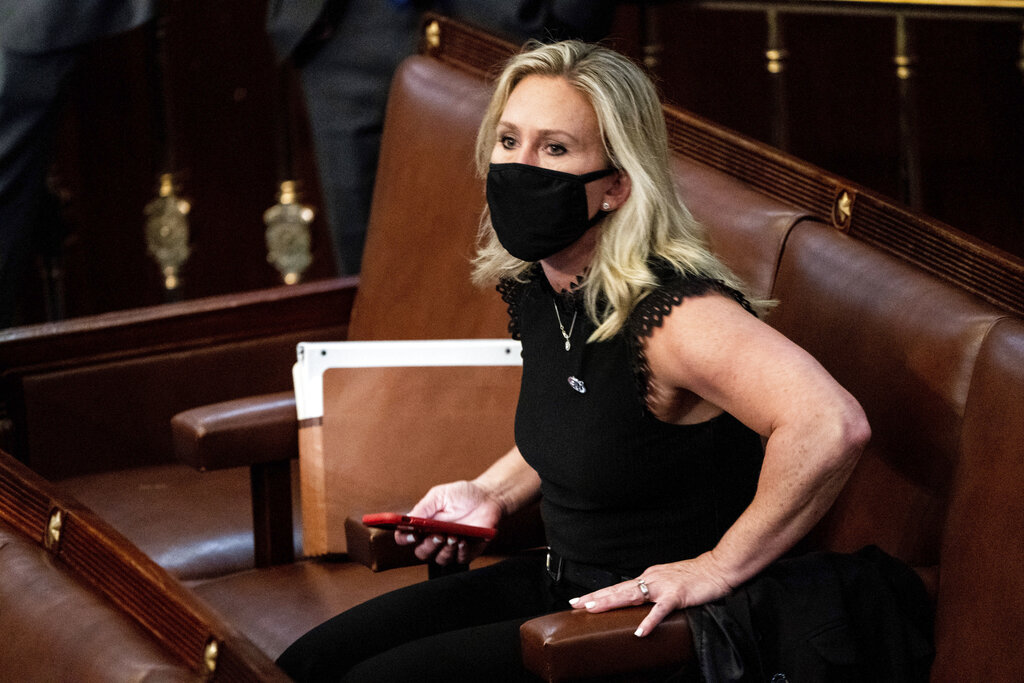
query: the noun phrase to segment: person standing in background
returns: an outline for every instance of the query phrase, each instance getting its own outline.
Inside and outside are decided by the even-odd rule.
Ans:
[[[356,274],[359,270],[376,169],[382,123],[391,78],[399,63],[416,50],[422,13],[433,10],[519,41],[531,38],[546,40],[577,38],[593,41],[606,36],[612,21],[615,0],[269,0],[266,26],[279,59],[291,59],[300,73],[318,165],[326,219],[329,223],[335,264],[339,274]]]
[[[156,0],[76,0],[70,3],[57,0],[0,0],[0,330],[15,324],[22,282],[35,254],[61,236],[51,234],[54,226],[46,220],[47,199],[46,178],[52,155],[59,105],[68,77],[88,46],[99,39],[137,28],[154,17]]]

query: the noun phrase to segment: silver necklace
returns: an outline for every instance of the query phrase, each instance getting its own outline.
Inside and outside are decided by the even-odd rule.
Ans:
[[[578,313],[578,309],[574,311],[573,317],[571,322],[569,331],[567,333],[562,323],[558,309],[557,302],[553,300],[553,304],[561,334],[565,341],[565,350],[568,352],[571,348],[570,338],[572,334]]]
[[[571,348],[571,343],[570,338],[572,334],[578,312],[578,307],[574,312],[568,333],[563,326],[557,304],[553,299],[556,316],[561,333],[565,341],[565,349],[568,353]],[[570,376],[567,378],[570,386],[576,391],[581,394],[586,393],[585,383],[580,379],[574,376]]]

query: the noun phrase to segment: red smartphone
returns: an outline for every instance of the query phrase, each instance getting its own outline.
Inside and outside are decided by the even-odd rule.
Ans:
[[[386,529],[394,529],[427,535],[432,534],[439,534],[463,537],[482,540],[491,540],[496,534],[496,529],[441,521],[434,519],[416,517],[395,513],[375,513],[362,516],[362,522],[368,526]]]

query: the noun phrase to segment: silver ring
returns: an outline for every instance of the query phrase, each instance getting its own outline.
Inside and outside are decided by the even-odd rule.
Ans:
[[[638,587],[642,594],[644,602],[650,602],[650,592],[648,587],[644,579],[641,577],[637,579],[637,583]]]

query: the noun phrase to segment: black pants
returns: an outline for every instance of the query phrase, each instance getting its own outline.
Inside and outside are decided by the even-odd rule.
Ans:
[[[282,654],[277,663],[297,681],[488,681],[538,681],[524,671],[521,660],[519,626],[530,618],[569,608],[568,599],[586,591],[551,581],[545,569],[543,555],[515,558],[484,568],[430,580],[388,593],[344,612],[307,633]]]

